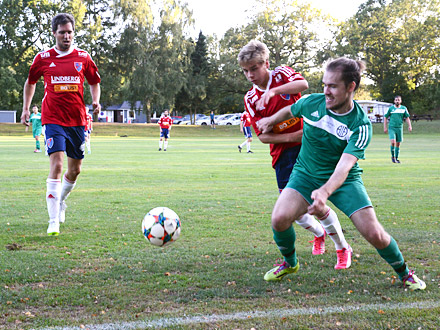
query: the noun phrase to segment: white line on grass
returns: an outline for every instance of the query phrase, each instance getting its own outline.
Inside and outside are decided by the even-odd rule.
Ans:
[[[405,309],[432,309],[440,307],[440,301],[426,301],[422,302],[405,303],[389,304],[373,304],[354,306],[352,305],[329,307],[303,308],[299,309],[284,309],[264,311],[246,312],[241,312],[229,314],[192,316],[187,317],[165,318],[161,318],[154,320],[137,321],[133,322],[111,323],[70,327],[56,327],[42,328],[38,330],[82,330],[86,329],[91,330],[126,330],[152,328],[163,328],[169,326],[188,325],[200,323],[210,323],[228,321],[233,321],[258,318],[278,318],[302,315],[323,315],[337,313],[343,314],[343,313],[371,311]]]

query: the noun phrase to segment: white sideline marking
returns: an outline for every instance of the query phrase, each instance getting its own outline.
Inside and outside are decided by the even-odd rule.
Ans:
[[[154,320],[137,321],[133,322],[111,323],[92,325],[86,325],[82,328],[78,326],[72,327],[57,327],[41,328],[38,330],[123,330],[153,328],[163,328],[169,326],[197,324],[198,323],[209,323],[226,321],[247,320],[257,318],[278,318],[302,315],[323,315],[335,313],[348,313],[358,311],[386,310],[407,309],[417,308],[418,309],[431,309],[440,307],[440,301],[425,301],[421,302],[388,304],[372,304],[356,306],[351,305],[331,307],[324,307],[293,309],[285,309],[264,311],[246,312],[241,312],[229,314],[192,316],[187,317],[165,318],[161,318]]]

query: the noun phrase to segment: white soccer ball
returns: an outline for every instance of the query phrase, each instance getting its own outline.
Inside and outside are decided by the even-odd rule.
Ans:
[[[152,244],[156,246],[165,246],[171,244],[179,238],[181,229],[181,225],[179,217],[174,211],[166,207],[156,207],[149,211],[145,216],[142,222],[142,231],[146,239]]]

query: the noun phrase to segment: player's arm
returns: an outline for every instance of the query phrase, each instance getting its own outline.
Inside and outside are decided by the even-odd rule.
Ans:
[[[408,117],[405,119],[408,125],[408,131],[411,132],[412,132],[412,126],[411,124],[410,117]]]
[[[388,131],[388,118],[384,116],[384,133],[387,133]]]
[[[354,166],[358,159],[356,156],[347,153],[343,153],[333,173],[327,182],[322,186],[318,189],[312,192],[311,197],[314,201],[308,208],[308,213],[319,217],[324,215],[328,208],[327,208],[326,204],[328,197],[342,185],[345,181],[351,168]]]
[[[283,108],[273,115],[269,117],[261,118],[256,124],[259,130],[263,133],[270,133],[272,130],[273,126],[277,123],[281,122],[293,117],[291,110],[291,105],[289,105]]]
[[[27,126],[29,126],[29,123],[28,123],[30,115],[30,110],[29,110],[34,94],[35,94],[36,84],[30,84],[27,79],[24,85],[23,92],[23,109],[21,119],[21,123],[22,123]]]
[[[263,133],[257,136],[262,143],[269,144],[290,143],[301,143],[302,137],[302,129],[297,131],[289,133],[280,134],[270,133]]]
[[[97,84],[91,85],[90,86],[90,91],[92,98],[92,103],[94,111],[93,113],[96,115],[98,115],[101,109],[100,100],[101,92],[100,85],[98,82]]]
[[[280,86],[275,87],[266,92],[262,95],[261,99],[256,102],[256,108],[258,109],[262,108],[267,105],[270,99],[276,95],[285,94],[297,94],[302,92],[309,88],[308,83],[305,79],[301,79],[303,80],[298,80],[292,81]]]

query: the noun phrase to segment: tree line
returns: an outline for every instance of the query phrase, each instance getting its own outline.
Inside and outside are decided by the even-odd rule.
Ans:
[[[160,112],[167,107],[177,114],[206,113],[213,109],[217,114],[243,111],[243,96],[250,87],[237,63],[238,52],[250,39],[257,39],[266,43],[270,51],[271,68],[281,65],[289,65],[302,74],[309,82],[309,92],[322,92],[321,78],[324,64],[328,59],[343,56],[364,60],[367,65],[363,87],[355,98],[391,102],[396,94],[400,95],[412,113],[440,113],[440,0],[365,0],[354,16],[341,23],[306,2],[282,0],[258,0],[245,15],[247,24],[229,29],[223,36],[198,34],[195,40],[190,36],[194,26],[192,11],[186,2],[179,0],[67,0],[1,0],[0,8],[0,108],[21,111],[23,86],[33,59],[37,53],[54,45],[50,22],[57,12],[71,12],[76,19],[75,42],[79,47],[89,52],[99,68],[102,79],[102,108],[129,100],[132,104],[140,100],[148,119],[154,111]],[[34,101],[43,98],[43,84],[39,81]],[[86,93],[86,104],[91,97]]]

